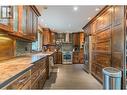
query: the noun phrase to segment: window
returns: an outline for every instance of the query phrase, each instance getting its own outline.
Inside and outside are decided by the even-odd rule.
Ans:
[[[38,39],[34,42],[32,42],[32,50],[37,51],[41,51],[42,49],[42,32],[41,34],[38,30],[38,36],[37,34],[38,38],[37,36]]]

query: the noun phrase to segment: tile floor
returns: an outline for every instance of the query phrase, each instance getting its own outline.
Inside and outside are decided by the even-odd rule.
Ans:
[[[92,89],[95,90],[93,89],[99,90],[97,89],[102,89],[102,85],[90,74],[86,73],[83,69],[83,65],[79,64],[75,64],[71,65],[56,65],[53,72],[52,72],[50,77],[46,82],[44,86],[44,89],[61,89],[61,90],[63,89],[68,90],[66,89],[74,90],[72,89],[85,90],[85,89],[88,90]]]

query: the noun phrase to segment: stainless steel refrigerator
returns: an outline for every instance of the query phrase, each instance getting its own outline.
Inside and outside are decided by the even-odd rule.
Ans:
[[[86,72],[90,73],[91,71],[91,44],[92,46],[91,39],[91,35],[90,37],[89,35],[85,37],[84,48],[84,63],[83,67]]]

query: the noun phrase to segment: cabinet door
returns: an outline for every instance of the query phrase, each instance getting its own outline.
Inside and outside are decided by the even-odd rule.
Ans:
[[[114,9],[113,15],[113,19],[114,25],[118,25],[122,23],[124,21],[122,20],[124,17],[124,6],[115,6]]]
[[[39,80],[35,80],[37,81],[31,86],[31,89],[35,90],[39,89]]]
[[[57,62],[58,64],[62,64],[62,52],[57,52]]]
[[[124,32],[122,28],[122,27],[121,23],[120,25],[113,27],[112,36],[112,66],[120,69],[122,68],[123,61],[123,57],[124,53],[123,50],[124,52]]]
[[[13,83],[8,86],[7,89],[21,89],[27,82],[30,78],[30,71],[28,71],[28,72],[24,74],[13,82]]]
[[[79,64],[81,62],[79,61],[80,59],[79,55],[80,57],[79,52],[73,52],[73,64]]]
[[[112,36],[112,51],[115,52],[122,52],[124,49],[124,30],[122,29],[122,25],[118,25],[118,26],[113,27]]]
[[[31,81],[28,82],[20,89],[25,90],[30,90],[31,88]]]

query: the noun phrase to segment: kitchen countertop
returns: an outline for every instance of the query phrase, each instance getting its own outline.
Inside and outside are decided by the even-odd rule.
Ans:
[[[0,61],[0,88],[4,87],[5,86],[10,83],[10,82],[14,80],[27,71],[31,69],[31,67],[35,64],[32,64],[39,60],[46,57],[47,56],[53,54],[53,52],[45,52],[47,53],[42,53],[32,54],[28,56],[26,56],[16,57],[8,60],[2,61]]]

